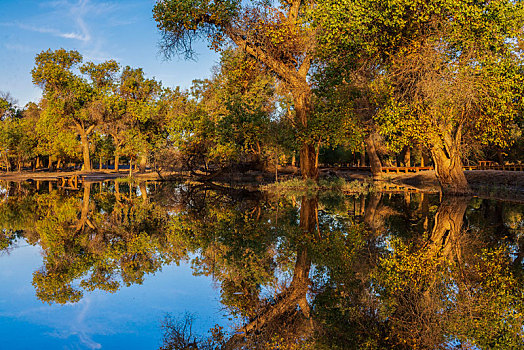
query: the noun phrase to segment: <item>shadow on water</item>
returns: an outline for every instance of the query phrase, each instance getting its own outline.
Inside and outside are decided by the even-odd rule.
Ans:
[[[48,183],[4,184],[0,197],[0,249],[7,252],[23,239],[43,248],[43,267],[32,275],[37,298],[48,303],[76,302],[94,290],[114,292],[125,286],[142,283],[148,274],[158,273],[165,264],[189,260],[195,275],[212,276],[220,291],[220,301],[232,319],[229,330],[216,326],[207,333],[195,335],[192,326],[195,315],[167,315],[162,323],[163,349],[348,349],[523,348],[524,294],[523,252],[524,236],[523,205],[513,203],[462,197],[443,198],[423,193],[390,194],[377,192],[351,196],[338,193],[322,193],[299,197],[226,189],[210,184],[195,186],[172,183],[113,182],[83,183],[78,189],[62,189]]]

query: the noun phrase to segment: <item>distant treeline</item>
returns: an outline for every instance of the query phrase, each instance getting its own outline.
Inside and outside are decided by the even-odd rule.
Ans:
[[[146,77],[141,68],[121,67],[117,62],[85,63],[77,51],[47,50],[37,55],[32,73],[34,83],[43,89],[42,99],[19,110],[6,95],[1,103],[0,151],[3,166],[10,171],[32,161],[33,166],[59,167],[71,163],[82,163],[84,170],[90,170],[93,163],[118,165],[121,158],[145,171],[148,164],[157,168],[199,170],[210,173],[228,168],[245,169],[297,163],[304,178],[317,179],[319,163],[369,165],[376,176],[384,165],[434,165],[444,192],[461,193],[470,191],[462,169],[464,161],[493,160],[500,162],[521,162],[524,149],[522,99],[524,83],[523,44],[524,11],[522,2],[508,0],[477,2],[461,0],[367,0],[285,1],[274,3],[228,1],[164,0],[155,5],[153,13],[162,37],[161,45],[167,58],[173,55],[193,56],[192,41],[204,39],[221,54],[221,60],[210,79],[196,81],[188,91],[163,87],[160,82]]]

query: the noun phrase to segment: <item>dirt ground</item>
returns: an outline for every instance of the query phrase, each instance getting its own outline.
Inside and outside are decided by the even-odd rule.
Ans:
[[[76,175],[81,176],[86,181],[99,181],[120,178],[124,178],[129,176],[129,172],[125,171],[121,171],[117,173],[109,171],[94,171],[90,172],[74,171],[50,172],[36,171],[38,172],[20,172],[0,173],[0,180],[17,182],[22,181],[34,180],[35,181],[54,181],[61,177],[70,177]],[[156,180],[160,178],[156,172],[148,172],[141,174],[136,172],[132,174],[134,178],[148,180]]]

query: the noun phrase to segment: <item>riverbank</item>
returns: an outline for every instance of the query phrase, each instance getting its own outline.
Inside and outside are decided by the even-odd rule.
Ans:
[[[45,171],[27,172],[22,172],[0,173],[0,180],[17,182],[24,181],[55,181],[64,177],[68,177],[79,176],[83,181],[94,182],[129,177],[129,172],[123,171],[117,173],[109,170],[100,170],[88,172],[82,171],[71,171],[49,172]],[[145,180],[161,180],[161,177],[155,172],[138,173],[137,172],[132,174],[134,178]],[[169,176],[170,174],[165,174]]]
[[[524,172],[492,170],[464,171],[472,190],[476,193],[484,195],[493,195],[498,198],[508,196],[524,200]],[[97,182],[129,177],[129,172],[123,171],[117,173],[110,170],[99,170],[90,172],[76,171],[46,172],[48,171],[0,173],[0,180],[17,182],[26,181],[56,181],[61,178],[76,176],[87,182]],[[432,192],[439,191],[440,187],[434,171],[423,171],[425,172],[402,174],[384,174],[375,185],[380,188],[385,186],[396,185],[422,191]],[[298,168],[288,168],[276,174],[268,172],[252,171],[233,173],[227,173],[212,179],[218,182],[227,182],[241,184],[262,185],[299,178]],[[156,181],[177,179],[188,179],[199,180],[198,176],[192,177],[189,172],[165,172],[160,174],[152,171],[143,173],[133,172],[132,177],[137,180],[148,181]],[[371,181],[371,176],[370,172],[360,171],[331,170],[321,170],[321,178],[337,177],[346,179],[348,181]]]

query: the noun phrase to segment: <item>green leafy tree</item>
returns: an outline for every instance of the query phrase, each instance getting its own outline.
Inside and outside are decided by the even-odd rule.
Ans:
[[[112,76],[118,69],[116,62],[110,61],[99,64],[88,63],[80,67],[81,72],[88,75],[91,80],[91,84],[83,77],[74,73],[73,69],[82,62],[82,56],[76,51],[67,51],[63,49],[53,51],[51,50],[44,51],[37,55],[35,61],[35,67],[32,71],[33,82],[43,89],[45,101],[44,112],[47,117],[46,126],[47,132],[51,129],[73,129],[79,137],[83,156],[83,168],[87,171],[91,170],[90,149],[89,135],[104,121],[105,116],[101,100],[103,95],[111,88]]]
[[[324,34],[322,38],[324,50],[329,53],[341,48],[357,63],[356,68],[372,65],[375,71],[369,84],[376,93],[380,108],[374,116],[382,134],[386,136],[397,149],[414,142],[425,146],[431,153],[442,189],[446,192],[468,192],[469,188],[462,170],[461,147],[468,138],[503,146],[520,110],[522,80],[520,46],[523,11],[521,1],[498,1],[480,2],[439,0],[427,2],[404,0],[378,1],[371,0],[347,2],[327,1],[322,3],[318,11]]]
[[[174,0],[170,1],[158,1],[153,11],[155,19],[163,36],[162,46],[168,56],[172,53],[182,53],[191,58],[193,52],[191,44],[194,39],[206,38],[214,48],[221,49],[226,42],[233,42],[235,46],[260,63],[279,79],[292,97],[296,131],[301,142],[300,157],[301,171],[304,178],[318,179],[318,173],[315,160],[315,143],[309,132],[309,121],[313,110],[312,99],[313,94],[308,77],[312,62],[312,55],[315,44],[314,35],[308,17],[309,10],[314,6],[314,2],[286,1],[274,5],[255,2],[245,3],[237,0],[200,2],[189,0]]]

